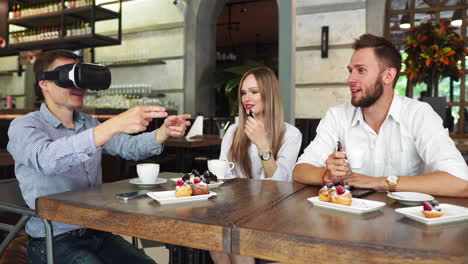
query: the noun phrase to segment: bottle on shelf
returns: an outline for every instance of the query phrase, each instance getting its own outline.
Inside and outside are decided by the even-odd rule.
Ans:
[[[15,7],[17,7],[13,10],[15,10],[14,13],[15,13],[14,17],[17,18],[21,17],[21,8],[20,4],[16,4]]]
[[[9,13],[9,18],[12,19],[16,17],[16,5],[14,5],[11,7],[11,11]]]

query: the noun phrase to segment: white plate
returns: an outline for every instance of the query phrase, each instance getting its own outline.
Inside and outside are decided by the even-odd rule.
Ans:
[[[414,205],[416,204],[420,204],[426,201],[431,201],[435,199],[433,196],[427,194],[415,192],[390,192],[386,194],[388,195],[387,196],[400,202],[406,204],[410,204]]]
[[[328,202],[320,201],[318,196],[314,197],[306,199],[316,206],[330,209],[340,211],[346,212],[354,214],[363,214],[381,209],[385,206],[385,203],[376,201],[362,199],[356,198],[352,198],[352,204],[349,206]]]
[[[209,188],[214,188],[218,187],[224,183],[222,180],[220,183],[208,184]],[[176,182],[179,180],[181,180],[181,178],[172,178],[169,180]]]
[[[200,195],[181,197],[176,197],[175,195],[175,191],[163,191],[159,192],[149,192],[146,194],[161,204],[168,204],[184,202],[189,202],[202,200],[206,200],[211,197],[218,195],[214,192],[210,192],[209,194],[204,195]]]
[[[141,180],[138,178],[134,178],[129,180],[129,182],[132,184],[138,185],[140,187],[152,187],[157,185],[160,184],[167,182],[167,180],[163,178],[156,178],[156,181],[153,183],[141,183]]]
[[[396,209],[395,211],[405,216],[428,225],[448,223],[466,220],[468,220],[468,208],[449,204],[440,204],[441,209],[443,214],[441,217],[433,218],[427,218],[422,214],[423,206],[418,206],[402,208]]]

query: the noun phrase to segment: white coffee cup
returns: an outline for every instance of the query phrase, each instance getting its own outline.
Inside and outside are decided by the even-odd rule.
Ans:
[[[216,175],[219,179],[224,179],[226,174],[229,171],[227,170],[232,170],[235,166],[233,162],[230,162],[226,160],[213,159],[215,160],[208,160],[207,163],[209,171]]]
[[[137,164],[137,173],[140,180],[142,184],[148,184],[155,183],[156,180],[159,174],[160,166],[159,164],[153,163],[144,163],[140,164]]]

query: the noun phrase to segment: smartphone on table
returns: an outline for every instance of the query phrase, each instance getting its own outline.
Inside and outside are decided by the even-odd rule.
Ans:
[[[373,189],[355,188],[351,188],[350,192],[351,192],[352,197],[356,198],[360,198],[366,196],[375,192],[377,191]]]
[[[141,190],[139,191],[130,192],[124,193],[116,194],[116,198],[124,200],[128,200],[136,198],[143,196],[150,191],[146,190]]]

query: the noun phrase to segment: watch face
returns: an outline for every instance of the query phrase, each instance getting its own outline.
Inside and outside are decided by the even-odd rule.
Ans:
[[[387,179],[388,181],[392,183],[396,183],[398,179],[398,177],[394,175],[390,175],[392,176],[388,176]]]
[[[263,153],[262,156],[262,160],[266,160],[270,159],[271,153],[270,151]]]

